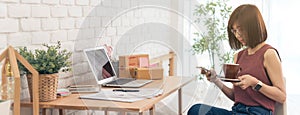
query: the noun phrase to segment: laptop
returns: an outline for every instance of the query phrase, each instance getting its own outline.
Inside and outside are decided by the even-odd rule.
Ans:
[[[153,81],[151,80],[138,79],[130,78],[122,78],[118,77],[111,62],[109,58],[105,47],[103,46],[98,47],[85,49],[84,48],[84,53],[90,67],[94,76],[97,81],[97,83],[103,86],[112,87],[121,87],[136,88],[141,87]]]

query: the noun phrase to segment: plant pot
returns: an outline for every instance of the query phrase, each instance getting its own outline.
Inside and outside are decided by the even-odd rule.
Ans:
[[[58,78],[58,74],[54,73],[56,74],[39,74],[39,82],[38,86],[39,96],[39,101],[43,102],[52,101],[56,99],[57,97]],[[28,90],[29,88],[30,98],[32,102],[32,74],[27,74]]]

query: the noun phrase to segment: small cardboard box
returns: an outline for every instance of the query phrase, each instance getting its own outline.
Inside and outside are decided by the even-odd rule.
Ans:
[[[155,80],[162,79],[163,77],[163,68],[130,68],[130,73],[133,78],[142,79],[148,79]]]
[[[132,67],[137,68],[144,67],[148,67],[149,65],[149,55],[147,54],[136,54],[134,55],[129,55],[119,56],[119,76],[125,78],[123,77],[127,78],[131,77],[130,75],[129,68]]]

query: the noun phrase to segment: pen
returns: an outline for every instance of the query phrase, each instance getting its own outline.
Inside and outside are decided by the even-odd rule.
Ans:
[[[115,91],[124,92],[139,92],[139,90],[135,90],[127,89],[113,89],[114,93]]]

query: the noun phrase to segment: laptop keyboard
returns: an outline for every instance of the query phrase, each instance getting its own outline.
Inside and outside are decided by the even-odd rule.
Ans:
[[[116,84],[121,85],[125,84],[134,80],[135,79],[119,79],[112,81],[105,84]]]

